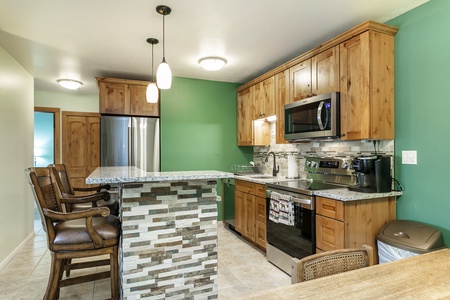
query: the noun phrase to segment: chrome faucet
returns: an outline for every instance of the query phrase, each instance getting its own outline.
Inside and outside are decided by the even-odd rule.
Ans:
[[[272,173],[274,177],[278,175],[277,174],[279,171],[279,166],[276,166],[276,160],[275,153],[271,151],[267,153],[267,156],[265,161],[268,162],[268,158],[271,153],[273,156],[273,168]]]

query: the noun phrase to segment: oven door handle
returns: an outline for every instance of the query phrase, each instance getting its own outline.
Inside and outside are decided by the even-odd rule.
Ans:
[[[301,198],[291,197],[291,201],[293,201],[295,203],[310,205],[311,205],[311,199],[307,199]]]

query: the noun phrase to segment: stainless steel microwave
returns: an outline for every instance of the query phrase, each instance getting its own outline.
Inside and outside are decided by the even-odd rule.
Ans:
[[[287,104],[284,107],[285,120],[284,135],[285,139],[291,142],[314,139],[332,139],[340,137],[340,101],[339,92],[334,92],[325,94],[312,97]]]

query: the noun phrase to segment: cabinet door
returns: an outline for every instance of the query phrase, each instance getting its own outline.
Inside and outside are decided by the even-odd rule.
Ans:
[[[253,114],[253,87],[250,88],[238,93],[237,102],[237,114],[238,146],[249,146],[253,145],[253,124],[252,120]]]
[[[159,101],[156,103],[148,103],[146,100],[146,92],[147,86],[143,85],[129,85],[130,99],[130,107],[131,115],[144,116],[159,117]]]
[[[305,61],[298,64],[294,66],[289,69],[290,83],[290,102],[294,102],[311,96],[312,92],[311,91],[311,58]]]
[[[130,114],[130,109],[129,88],[127,84],[104,82],[99,81],[99,86],[100,113],[111,114]]]
[[[76,187],[86,187],[85,179],[100,165],[100,115],[92,113],[72,112],[63,112],[62,117],[62,162],[66,165],[71,183]]]
[[[255,107],[253,119],[267,118],[269,116],[275,115],[275,96],[274,81],[274,77],[271,77],[255,85],[254,90],[254,107]]]
[[[243,226],[244,210],[244,193],[238,190],[235,190],[235,230],[240,233],[244,234]]]
[[[244,235],[249,239],[253,241],[255,241],[255,225],[256,227],[255,220],[255,196],[253,195],[248,194],[244,194]]]
[[[367,32],[351,39],[341,44],[340,49],[341,91],[340,97],[341,107],[341,125],[342,139],[347,140],[351,140],[366,139],[370,137],[370,112],[369,89],[370,82],[369,73],[370,69],[369,58],[369,33]]]
[[[289,69],[279,73],[274,76],[275,85],[276,113],[276,143],[279,144],[288,143],[284,138],[284,105],[290,103],[289,99]]]
[[[344,249],[344,222],[339,221],[334,219],[327,218],[320,215],[316,215],[316,247],[325,251],[340,249]]]
[[[339,91],[339,45],[324,51],[317,55],[312,58],[312,95],[319,95]]]

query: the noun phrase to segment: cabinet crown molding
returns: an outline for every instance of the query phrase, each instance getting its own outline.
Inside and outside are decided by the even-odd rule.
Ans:
[[[256,84],[268,78],[286,70],[293,66],[318,54],[345,41],[366,31],[372,31],[386,34],[394,36],[397,32],[399,28],[392,26],[388,25],[369,20],[368,20],[339,35],[332,39],[307,52],[302,54],[287,62],[271,70],[248,82],[237,88],[236,91],[240,92],[251,86]]]

